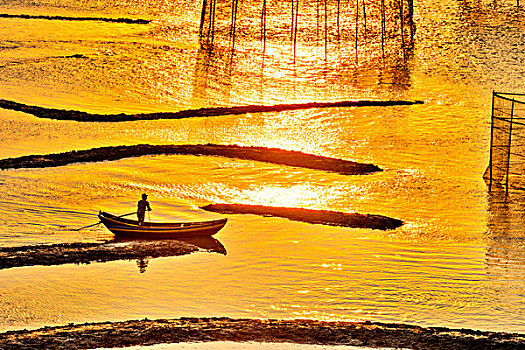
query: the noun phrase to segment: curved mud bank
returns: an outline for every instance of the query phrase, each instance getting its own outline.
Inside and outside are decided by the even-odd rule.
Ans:
[[[0,334],[0,348],[8,350],[15,349],[86,349],[120,347],[166,343],[224,341],[245,342],[249,341],[262,342],[284,342],[327,345],[346,345],[376,347],[387,347],[430,350],[437,349],[473,350],[482,349],[523,349],[525,345],[525,335],[516,333],[486,332],[464,329],[452,329],[440,327],[423,327],[401,324],[391,324],[371,322],[327,322],[311,320],[271,320],[216,318],[180,318],[182,319],[142,320],[119,322],[90,323],[57,327],[48,327],[31,331],[12,331]]]
[[[33,19],[58,20],[67,21],[93,21],[112,22],[116,23],[139,24],[148,24],[152,21],[148,20],[140,19],[118,18],[92,17],[80,17],[60,16],[38,15],[16,14],[0,14],[0,18],[10,18]]]
[[[199,240],[193,240],[189,239],[184,241],[174,240],[134,241],[111,241],[103,243],[71,243],[0,248],[0,269],[17,267],[41,265],[46,266],[68,264],[88,264],[94,262],[104,262],[120,260],[146,260],[152,258],[178,256],[193,253],[199,251],[205,251],[226,254],[224,246],[215,239],[210,237]]]
[[[323,103],[317,102],[297,104],[261,105],[256,105],[229,107],[205,108],[190,110],[184,110],[176,112],[166,112],[139,114],[93,114],[79,111],[48,108],[27,105],[9,100],[0,99],[0,108],[13,110],[31,114],[37,117],[60,120],[67,120],[83,122],[116,122],[163,119],[179,119],[197,117],[207,117],[227,115],[236,115],[250,113],[277,112],[292,110],[319,108],[348,107],[381,106],[396,106],[422,104],[422,101],[402,101],[398,100],[390,101],[374,101],[368,100],[352,101],[327,102]]]
[[[296,208],[274,207],[255,205],[227,204],[211,204],[201,207],[201,209],[224,214],[250,214],[279,217],[314,224],[321,224],[333,226],[337,226],[357,228],[367,228],[385,230],[390,230],[401,226],[404,223],[400,220],[379,215],[375,215],[354,213],[348,213],[331,211]]]
[[[48,56],[44,58],[30,58],[23,60],[8,62],[2,65],[0,65],[0,68],[2,68],[24,64],[25,62],[34,63],[38,63],[46,61],[50,59],[86,59],[89,57],[82,54],[71,54],[73,55],[52,56]]]
[[[0,169],[34,168],[55,167],[74,163],[112,161],[126,158],[150,155],[185,155],[208,156],[217,156],[270,163],[333,172],[348,175],[363,175],[383,170],[372,164],[359,163],[345,160],[313,155],[295,151],[287,151],[273,148],[257,147],[245,147],[234,145],[216,145],[212,144],[200,145],[145,145],[104,147],[86,150],[44,155],[34,155],[3,159],[0,160]]]

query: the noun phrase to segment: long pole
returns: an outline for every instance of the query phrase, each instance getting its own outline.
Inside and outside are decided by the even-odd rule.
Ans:
[[[405,47],[404,32],[404,17],[403,4],[403,0],[399,0],[400,21],[400,28],[401,34],[402,46]]]
[[[291,0],[291,17],[290,40],[293,41],[294,29],[294,13],[295,15],[294,8],[294,1],[296,0]]]
[[[235,50],[236,29],[236,22],[238,7],[238,0],[232,0],[232,24],[231,28],[232,48],[232,57],[233,57]]]
[[[328,36],[328,19],[327,0],[324,0],[325,9],[324,7],[325,13],[325,31],[324,35],[325,43],[325,61],[327,61],[327,57],[328,43],[327,44]]]
[[[263,53],[265,53],[266,41],[266,10],[267,12],[266,5],[266,0],[263,0],[261,18],[261,36],[263,43]]]
[[[365,37],[367,32],[367,27],[366,10],[366,4],[365,0],[362,1],[363,5],[363,13],[364,23],[364,27]]]
[[[207,0],[203,0],[203,2],[201,14],[201,18],[199,32],[199,37],[202,38],[204,25],[206,12]]]
[[[84,229],[87,228],[92,227],[98,225],[102,223],[102,221],[98,221],[100,222],[93,224],[79,228],[80,229],[75,229],[75,231],[79,231]],[[136,214],[136,212],[132,212],[130,213],[124,214],[117,217],[119,218],[127,216],[134,214]]]
[[[381,35],[382,55],[384,59],[385,53],[384,45],[385,41],[385,0],[381,0],[381,24]]]
[[[491,133],[490,146],[489,167],[489,174],[490,178],[489,183],[489,193],[491,190],[492,185],[493,169],[493,144],[494,124],[494,107],[495,93],[493,89],[492,96],[492,101],[491,122]]]
[[[296,0],[295,15],[294,34],[293,42],[294,42],[293,46],[294,62],[295,64],[296,54],[296,50],[297,34],[298,20],[299,4],[299,0]]]
[[[319,41],[320,23],[320,0],[316,0],[316,20],[317,24],[316,31],[316,37],[317,45]]]
[[[510,165],[511,144],[512,137],[513,121],[513,116],[515,100],[513,99],[512,98],[511,112],[511,116],[509,132],[508,152],[507,155],[507,163],[506,182],[506,194],[508,194],[509,173]]]
[[[232,1],[231,6],[231,19],[229,35],[231,41],[232,40],[234,27],[234,18],[235,4],[235,0],[230,0]]]
[[[340,41],[340,0],[337,0],[337,33],[338,41]]]
[[[414,39],[415,25],[413,17],[414,15],[414,1],[412,0],[408,0],[409,12],[409,17],[410,33],[410,37],[412,47],[414,43]]]
[[[356,0],[356,13],[355,32],[355,46],[356,60],[357,62],[358,54],[358,29],[359,11],[359,0]]]
[[[208,31],[208,41],[211,35],[211,45],[213,45],[214,41],[214,32],[215,18],[216,4],[216,0],[211,0],[210,5],[210,21]]]

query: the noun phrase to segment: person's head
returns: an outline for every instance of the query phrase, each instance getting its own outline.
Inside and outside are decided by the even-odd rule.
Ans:
[[[142,199],[145,200],[147,199],[148,195],[146,194],[142,194]]]

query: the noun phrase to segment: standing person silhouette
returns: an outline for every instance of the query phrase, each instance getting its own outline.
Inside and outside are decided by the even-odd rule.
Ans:
[[[138,201],[137,214],[138,219],[138,223],[139,225],[143,225],[144,223],[146,210],[151,211],[151,208],[149,203],[147,200],[147,194],[142,194],[142,199]]]

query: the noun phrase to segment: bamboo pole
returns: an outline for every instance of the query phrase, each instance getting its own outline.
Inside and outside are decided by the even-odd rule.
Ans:
[[[491,134],[490,145],[489,166],[489,175],[490,179],[489,180],[489,192],[491,191],[493,174],[493,145],[494,125],[494,106],[495,94],[493,89],[492,96],[492,101],[491,122]]]
[[[316,0],[316,20],[317,24],[316,33],[316,39],[317,43],[319,41],[320,25],[320,0]]]
[[[235,7],[235,1],[237,0],[230,0],[232,1],[231,6],[231,19],[229,35],[230,39],[231,40],[233,36],[234,25]]]
[[[414,15],[414,1],[412,0],[408,0],[409,12],[409,16],[410,36],[410,40],[412,46],[414,44],[415,24],[413,17]]]
[[[340,40],[340,0],[337,0],[337,33],[338,43]]]
[[[380,11],[381,15],[381,39],[382,53],[383,59],[385,56],[385,50],[384,46],[385,42],[385,29],[386,31],[385,24],[385,0],[381,0],[380,7],[381,7]]]
[[[295,0],[291,0],[291,21],[290,36],[290,40],[293,41],[294,29],[294,13],[295,15],[294,8],[294,4]]]
[[[207,0],[203,0],[203,2],[201,14],[201,18],[199,30],[199,37],[202,39],[204,25],[206,12]]]
[[[327,0],[324,0],[324,2],[325,8],[324,6],[325,14],[325,29],[324,33],[325,49],[325,61],[327,61],[328,42],[328,15],[327,4]]]
[[[266,17],[267,5],[266,0],[263,0],[261,14],[261,39],[263,43],[263,54],[265,53],[266,43]]]
[[[512,136],[513,122],[513,118],[515,101],[516,100],[512,99],[511,111],[511,115],[509,131],[509,139],[508,146],[507,161],[506,182],[506,195],[508,195],[509,172],[510,168],[510,164],[511,146]]]
[[[238,0],[232,0],[232,21],[230,29],[230,34],[232,45],[232,58],[233,58],[235,50],[236,30],[236,22],[238,7]]]
[[[296,0],[295,13],[294,35],[293,42],[293,55],[294,57],[293,61],[295,64],[296,56],[296,52],[297,34],[298,22],[299,4],[299,0]]]
[[[403,4],[403,0],[399,0],[399,4],[400,20],[400,29],[401,35],[402,45],[403,49],[405,47],[404,32],[404,17]]]
[[[213,1],[215,0],[211,0],[210,3],[210,7],[209,20],[207,36],[208,43],[211,36],[212,24],[213,6]]]
[[[216,0],[211,0],[210,5],[210,21],[208,31],[208,43],[209,41],[210,36],[211,38],[211,45],[213,45],[214,41],[214,28],[215,22],[216,4]]]
[[[365,35],[366,37],[367,30],[367,26],[366,9],[366,5],[365,0],[362,0],[363,7],[363,11],[364,27]]]
[[[359,0],[356,0],[356,13],[355,32],[355,48],[356,60],[357,62],[358,54],[358,30],[359,12]]]

